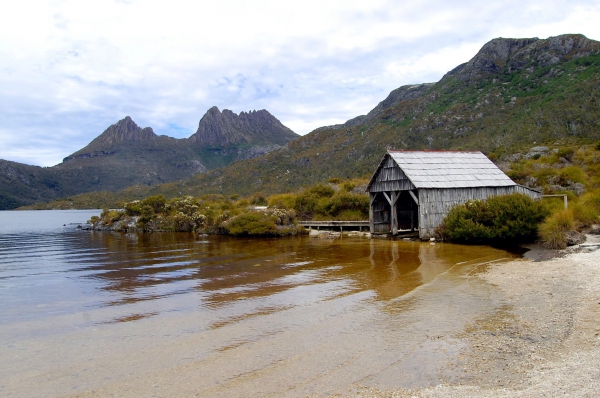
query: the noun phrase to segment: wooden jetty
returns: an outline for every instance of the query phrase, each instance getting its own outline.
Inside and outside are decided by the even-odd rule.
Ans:
[[[368,231],[370,227],[370,223],[368,220],[364,221],[340,221],[331,220],[327,221],[299,221],[298,224],[308,228],[320,230],[320,228],[329,229],[338,229],[342,232],[346,227],[346,230],[351,229],[361,231],[364,229]]]

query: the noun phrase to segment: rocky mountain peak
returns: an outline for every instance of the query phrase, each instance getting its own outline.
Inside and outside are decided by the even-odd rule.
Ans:
[[[286,127],[275,117],[265,110],[242,112],[239,115],[225,108],[222,112],[213,105],[200,120],[197,132],[188,138],[191,143],[206,147],[223,147],[242,144],[271,145],[283,145],[299,136]]]
[[[93,140],[91,144],[106,146],[110,146],[125,142],[141,142],[154,140],[157,136],[154,132],[152,128],[148,127],[141,129],[128,115],[125,118],[107,128],[103,133],[94,140]]]
[[[600,52],[598,42],[591,40],[580,34],[566,34],[545,39],[533,38],[516,39],[504,38],[494,39],[484,45],[478,53],[468,62],[458,66],[444,76],[443,80],[453,76],[462,81],[474,81],[490,74],[519,71],[529,67],[543,67]]]
[[[600,47],[599,42],[591,40],[580,34],[566,34],[545,39],[533,38],[522,38],[518,39],[506,38],[497,38],[487,42],[471,60],[458,66],[446,74],[440,82],[442,83],[450,78],[455,77],[460,81],[471,83],[495,74],[502,74],[520,71],[526,68],[544,67],[595,53],[600,53]],[[405,100],[417,99],[424,95],[433,84],[405,85],[394,90],[382,101],[366,115],[362,115],[349,120],[344,124],[322,127],[315,130],[316,131],[343,127],[347,128],[368,122],[380,116],[387,109],[395,106]]]
[[[87,158],[108,155],[114,153],[114,147],[125,144],[151,142],[158,139],[152,128],[148,127],[141,129],[128,115],[125,118],[110,126],[100,135],[97,137],[85,147],[69,156],[63,159],[64,162],[79,158]]]

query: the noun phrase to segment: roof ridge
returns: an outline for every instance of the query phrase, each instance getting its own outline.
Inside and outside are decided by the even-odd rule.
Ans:
[[[446,153],[482,153],[481,151],[475,150],[468,150],[464,151],[458,150],[431,150],[433,149],[425,150],[402,150],[388,149],[387,152],[420,152],[439,153],[437,152]]]

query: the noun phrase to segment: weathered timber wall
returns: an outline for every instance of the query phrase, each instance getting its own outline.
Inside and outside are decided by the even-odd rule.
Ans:
[[[500,187],[460,188],[444,189],[419,189],[419,233],[421,238],[427,238],[434,237],[434,231],[442,222],[449,210],[452,206],[465,203],[469,200],[486,199],[493,196],[497,196],[518,193],[526,194],[534,199],[540,199],[542,194],[522,186],[514,185],[516,186]]]
[[[374,228],[373,232],[378,233],[389,233],[391,228],[390,207],[385,198],[384,199],[381,194],[377,196],[377,200],[373,204],[373,216]]]
[[[392,158],[388,156],[383,165],[379,170],[375,180],[370,188],[370,192],[385,192],[411,190],[416,188],[410,181],[403,171],[397,165]]]
[[[427,162],[427,158],[435,158],[439,154],[419,154],[423,159],[423,170],[413,169],[412,177],[418,187],[414,185],[393,157],[388,152],[382,160],[371,181],[368,192],[374,196],[373,205],[370,210],[371,220],[371,230],[376,233],[389,233],[393,225],[393,209],[397,215],[397,224],[400,229],[406,229],[412,226],[418,226],[421,238],[433,237],[435,228],[440,225],[450,208],[455,205],[464,203],[469,200],[486,199],[492,196],[511,194],[515,192],[525,194],[535,199],[541,199],[541,193],[520,185],[510,185],[510,179],[494,166],[490,167],[487,163],[482,166],[480,159],[467,159],[473,163],[473,169],[465,174],[465,167],[455,167],[454,162],[447,163],[448,167],[440,168],[436,160]],[[418,211],[412,212],[413,202],[407,191],[417,193],[419,202]],[[400,195],[395,208],[392,209],[383,194],[385,191],[392,201],[395,195]],[[497,182],[499,186],[472,187],[483,183]],[[426,173],[433,165],[437,171],[434,176]],[[482,175],[487,176],[489,180],[482,180]],[[445,156],[459,156],[451,153]],[[430,188],[436,184],[439,188]]]

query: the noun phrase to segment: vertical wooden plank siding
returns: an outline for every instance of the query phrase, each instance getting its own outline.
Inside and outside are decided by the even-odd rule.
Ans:
[[[409,225],[418,227],[421,239],[433,237],[435,228],[440,225],[448,211],[453,206],[464,203],[469,200],[486,199],[492,196],[504,195],[516,192],[528,195],[534,199],[541,199],[541,193],[520,185],[489,186],[479,187],[460,187],[460,180],[450,188],[424,188],[430,186],[435,186],[436,180],[433,175],[428,179],[427,169],[424,162],[424,173],[419,174],[422,181],[418,190],[388,152],[381,162],[370,184],[369,192],[370,204],[369,212],[371,233],[390,233],[397,234],[400,225],[404,228]],[[402,191],[408,191],[414,199],[415,192],[418,202],[411,201],[409,207],[404,199],[400,201],[400,211],[395,204],[403,193]],[[414,220],[413,214],[407,208],[416,208],[417,220]],[[474,180],[464,179],[467,185]],[[443,169],[438,172],[443,174]]]
[[[391,218],[392,234],[397,236],[398,232],[398,219],[396,203],[398,192],[397,194],[394,190],[391,194]]]
[[[380,168],[375,180],[371,186],[370,192],[386,192],[408,190],[415,188],[406,175],[388,154],[387,158],[384,162],[383,167]]]
[[[373,207],[376,195],[376,194],[369,192],[369,212],[370,228],[370,232],[373,233],[375,232],[374,225],[374,214]]]
[[[421,238],[427,238],[434,237],[434,229],[441,224],[445,216],[451,208],[456,205],[465,203],[469,200],[483,200],[493,196],[505,195],[517,192],[526,194],[534,199],[542,196],[538,192],[527,189],[516,189],[520,186],[509,186],[505,187],[489,187],[467,188],[437,189],[419,189],[419,230]]]
[[[375,233],[389,233],[391,224],[390,223],[390,208],[389,204],[384,196],[380,193],[375,193],[375,199],[373,203],[373,225]]]

